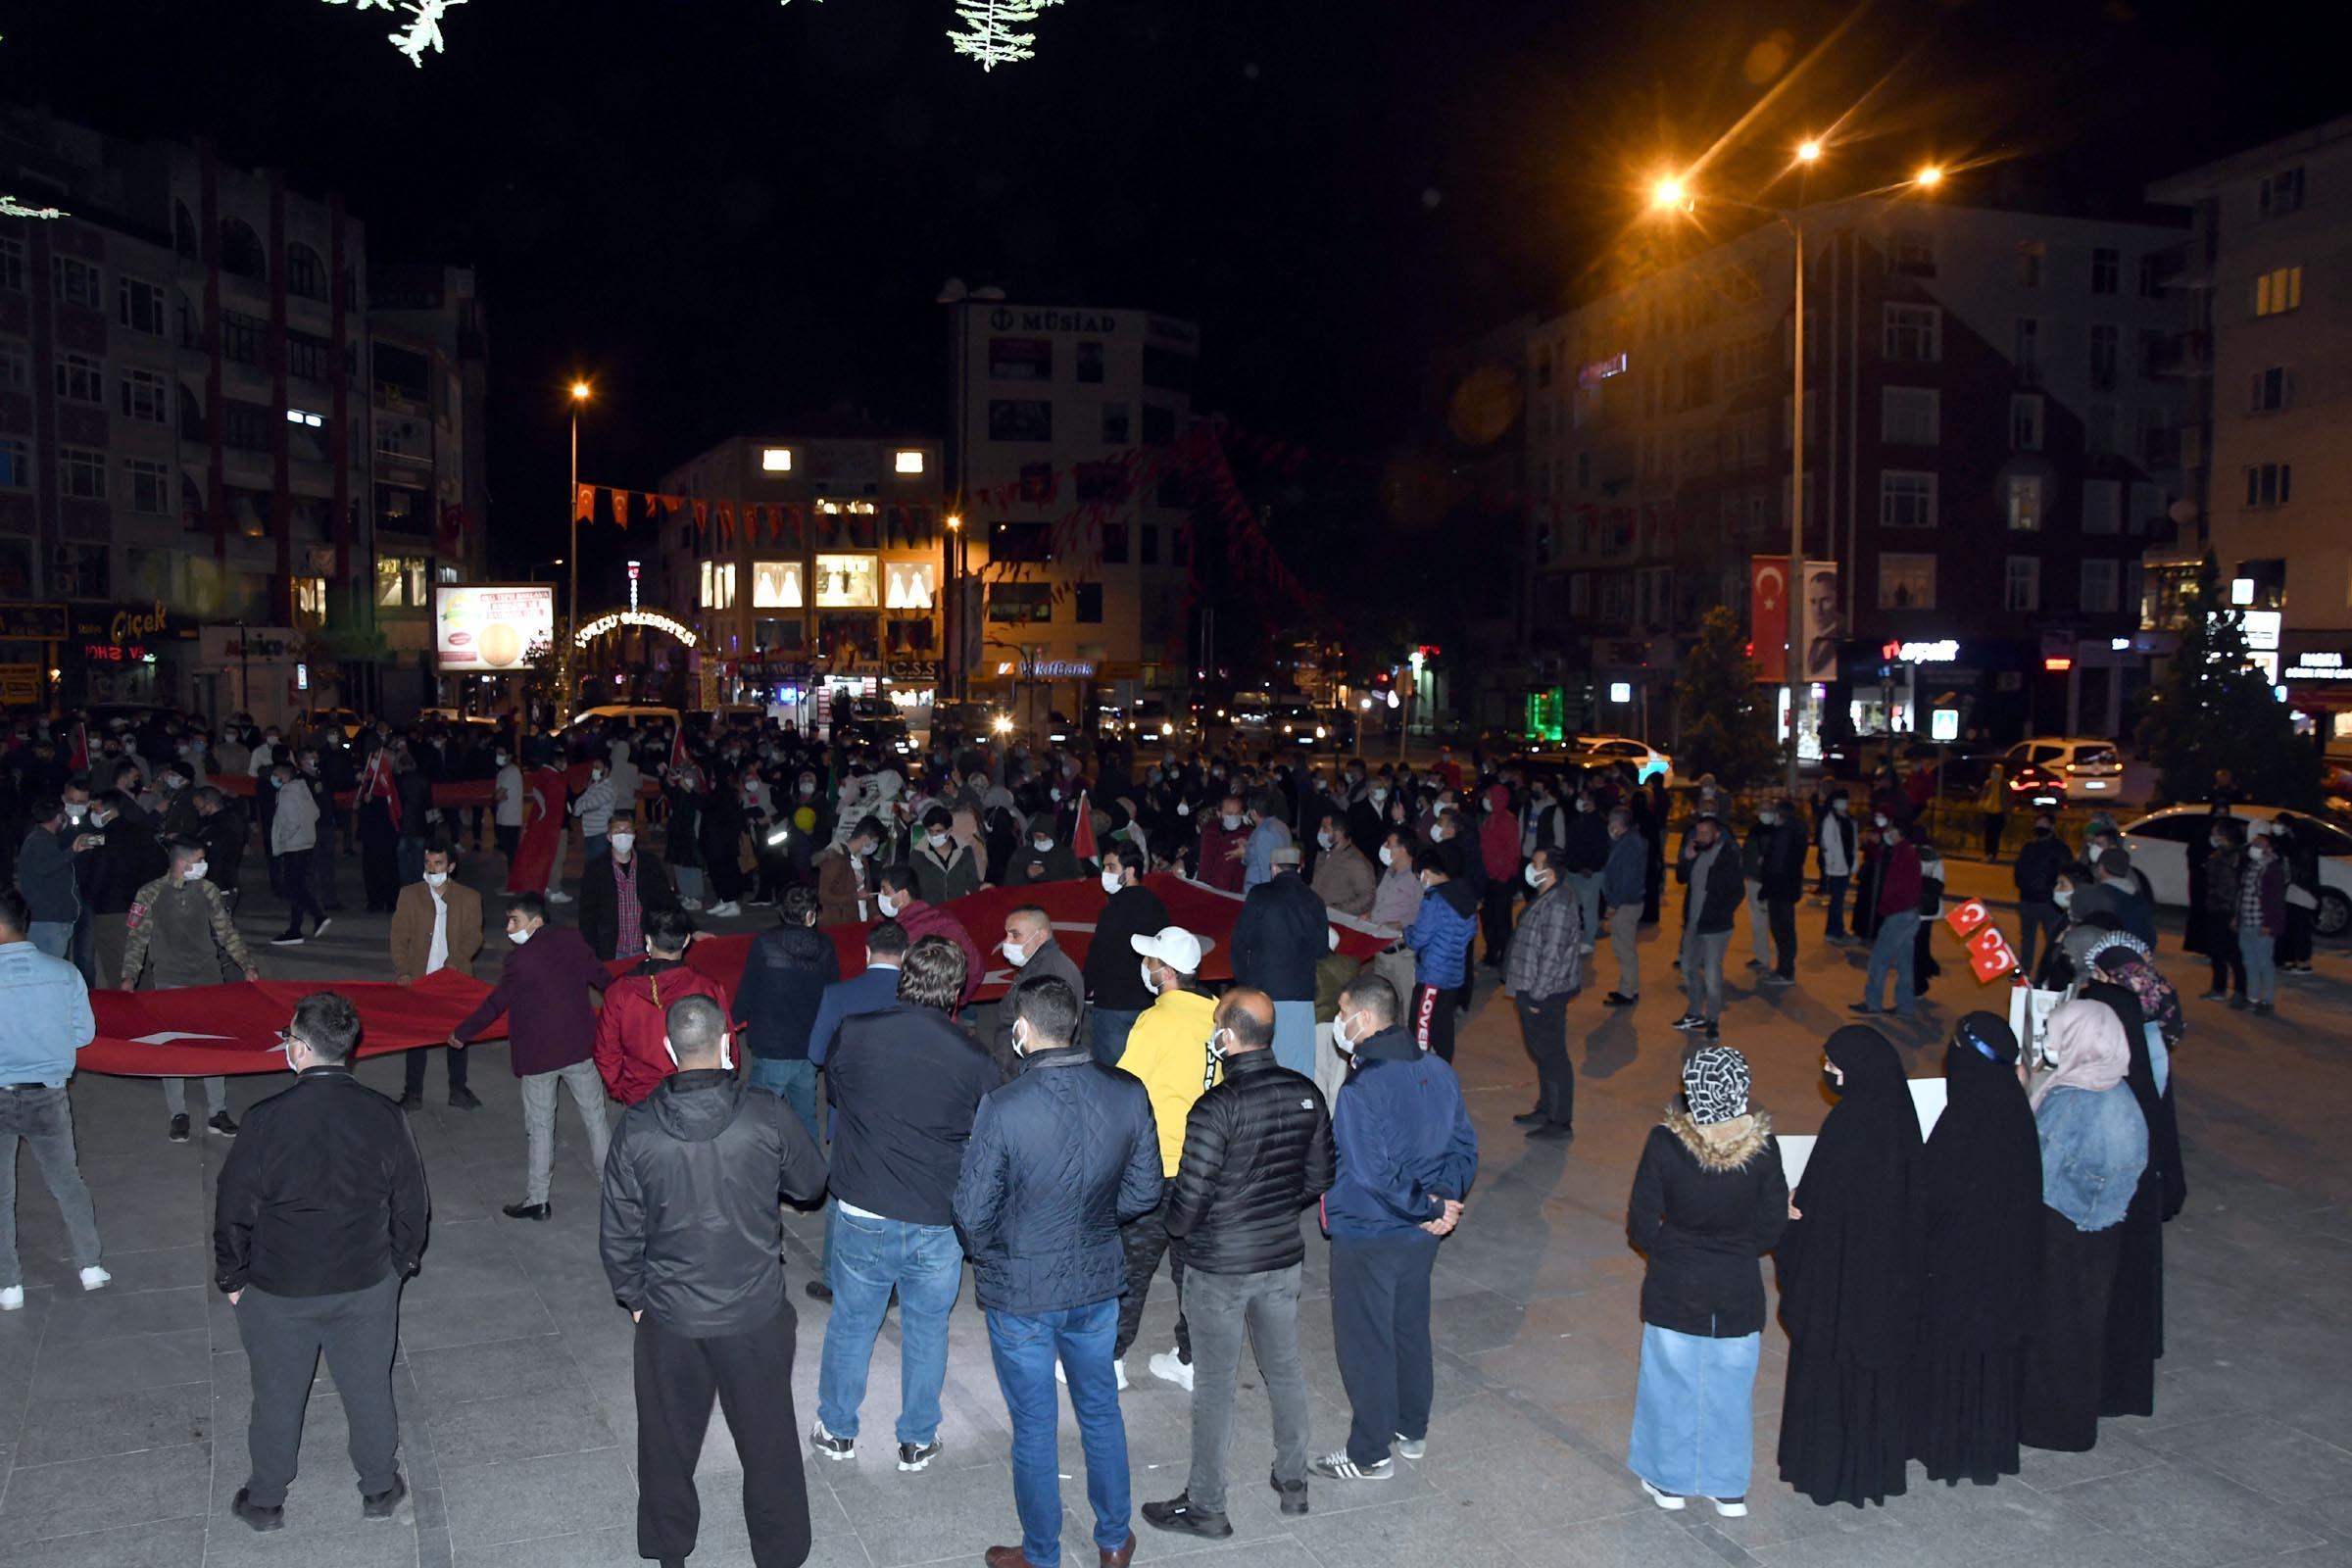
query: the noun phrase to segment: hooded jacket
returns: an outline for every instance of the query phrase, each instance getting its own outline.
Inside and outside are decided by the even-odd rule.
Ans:
[[[1675,876],[1690,889],[1685,907],[1685,925],[1702,935],[1730,932],[1736,911],[1744,901],[1745,892],[1740,854],[1727,835],[1719,833],[1715,847],[1699,851],[1693,858],[1678,863]]]
[[[975,1295],[986,1309],[1028,1315],[1090,1305],[1121,1295],[1125,1270],[1119,1226],[1152,1211],[1160,1202],[1165,1179],[1150,1101],[1142,1082],[1121,1070],[1097,1063],[1084,1048],[1061,1048],[1025,1056],[1020,1074],[981,1101],[953,1199],[954,1221],[974,1267]]]
[[[673,1072],[675,1064],[665,1046],[667,1007],[690,996],[708,996],[725,1012],[730,1003],[724,985],[690,968],[682,959],[650,956],[606,987],[592,1054],[600,1076],[612,1097],[624,1104],[636,1104]]]
[[[1635,1175],[1628,1219],[1628,1238],[1649,1260],[1640,1298],[1642,1322],[1694,1337],[1735,1338],[1761,1331],[1766,1315],[1759,1258],[1778,1242],[1786,1225],[1788,1196],[1779,1150],[1768,1115],[1751,1111],[1717,1139],[1709,1139],[1686,1109],[1676,1107],[1651,1129]]]
[[[1427,891],[1419,912],[1402,939],[1415,953],[1415,982],[1445,990],[1462,985],[1465,976],[1467,956],[1477,928],[1478,896],[1475,887],[1465,878],[1453,878]]]
[[[1479,1148],[1455,1073],[1444,1059],[1421,1050],[1407,1030],[1394,1025],[1367,1038],[1355,1051],[1356,1069],[1340,1090],[1333,1113],[1333,1140],[1338,1162],[1337,1179],[1322,1200],[1323,1225],[1333,1239],[1367,1239],[1404,1235],[1442,1214],[1444,1199],[1466,1200],[1477,1171]]]
[[[953,912],[910,896],[906,899],[890,918],[895,918],[906,932],[909,946],[926,937],[945,937],[963,954],[965,973],[958,1001],[958,1010],[970,1006],[976,997],[987,971],[985,956],[963,924]]]
[[[1152,935],[1172,923],[1167,908],[1157,894],[1140,883],[1110,896],[1098,915],[1084,963],[1085,990],[1096,1006],[1121,1012],[1140,1012],[1152,1005],[1153,996],[1141,979],[1141,961],[1131,943],[1136,935]]]
[[[1224,1057],[1224,1081],[1200,1095],[1186,1120],[1165,1219],[1168,1234],[1184,1240],[1187,1268],[1212,1274],[1246,1274],[1292,1267],[1304,1259],[1298,1213],[1332,1186],[1336,1164],[1329,1113],[1314,1081],[1278,1064],[1270,1050],[1252,1050]]]
[[[674,1073],[621,1116],[604,1172],[601,1251],[613,1294],[624,1309],[649,1311],[665,1330],[695,1339],[742,1334],[766,1323],[785,1307],[779,1193],[798,1201],[811,1200],[824,1189],[824,1163],[798,1117],[773,1092],[749,1086],[722,1068]]]

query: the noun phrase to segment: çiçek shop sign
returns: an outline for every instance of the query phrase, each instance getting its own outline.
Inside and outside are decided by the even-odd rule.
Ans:
[[[197,634],[193,628],[173,627],[168,607],[159,600],[143,607],[118,606],[75,606],[73,615],[73,637],[83,642],[125,646],[158,639],[192,639]]]

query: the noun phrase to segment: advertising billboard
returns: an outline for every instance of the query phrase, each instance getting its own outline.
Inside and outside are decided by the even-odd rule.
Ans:
[[[487,673],[517,672],[534,667],[533,649],[553,647],[555,589],[554,584],[439,584],[434,587],[435,648],[439,669],[445,673]]]

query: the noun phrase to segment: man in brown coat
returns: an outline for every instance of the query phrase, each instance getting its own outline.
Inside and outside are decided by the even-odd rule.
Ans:
[[[847,924],[861,924],[878,917],[874,901],[875,883],[871,859],[885,833],[880,823],[870,816],[859,820],[844,844],[817,857],[819,911],[818,926],[825,927]]]
[[[444,840],[428,843],[423,856],[423,879],[401,888],[390,923],[390,953],[394,976],[407,985],[444,968],[469,976],[483,942],[480,895],[455,878],[456,850]],[[418,1047],[406,1052],[404,1110],[422,1108],[427,1055],[432,1047]],[[446,1054],[450,1105],[462,1109],[477,1108],[481,1102],[466,1085],[466,1054],[452,1050]]]

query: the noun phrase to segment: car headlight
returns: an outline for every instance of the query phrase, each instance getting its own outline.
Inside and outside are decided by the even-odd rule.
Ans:
[[[1010,733],[1013,727],[1012,721],[1008,715],[999,715],[993,719],[991,726],[993,732],[999,734],[1005,734]]]
[[[1327,732],[1325,726],[1318,725],[1315,730],[1315,738],[1320,739],[1327,738]]]

